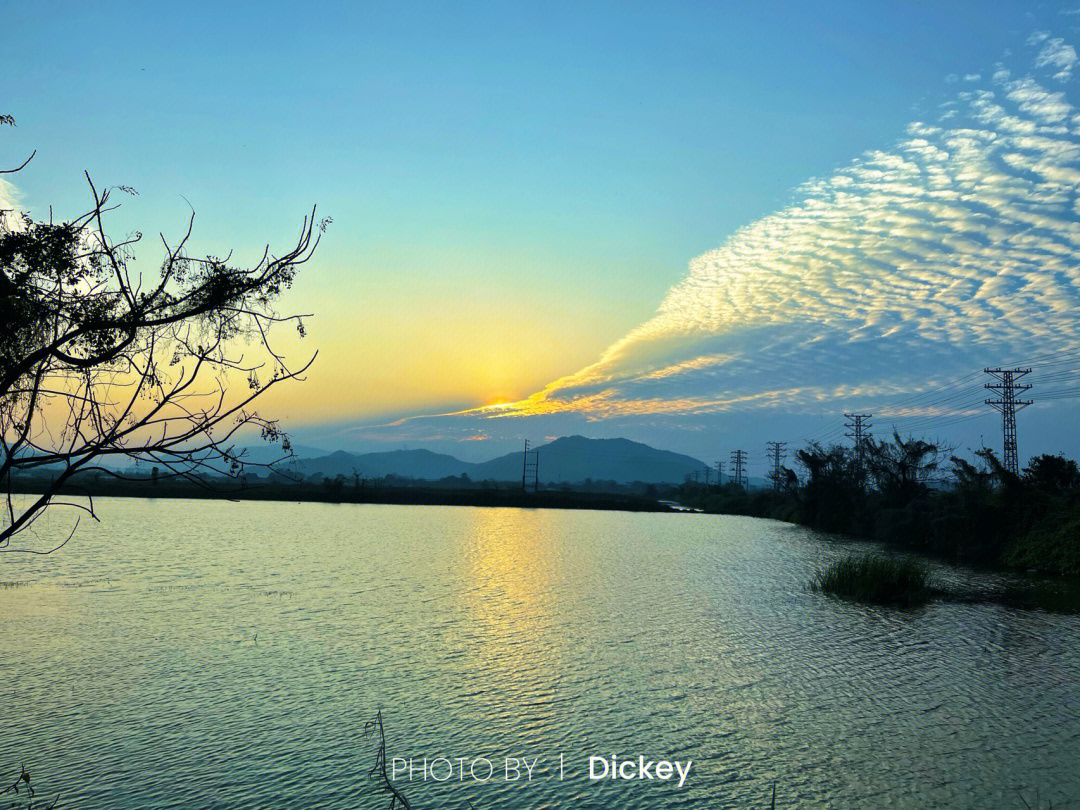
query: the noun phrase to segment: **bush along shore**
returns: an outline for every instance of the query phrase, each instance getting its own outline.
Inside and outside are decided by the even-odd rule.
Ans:
[[[1075,461],[1056,455],[1035,456],[1017,476],[1006,469],[991,450],[978,451],[973,462],[953,456],[937,444],[893,435],[890,440],[868,440],[857,450],[837,445],[828,447],[812,444],[797,453],[796,469],[780,468],[773,489],[749,491],[732,483],[709,487],[689,482],[680,487],[679,501],[707,512],[767,517],[796,523],[827,532],[878,541],[895,548],[958,563],[1069,577],[1080,577],[1080,471]]]
[[[934,595],[929,583],[929,573],[926,564],[917,559],[909,557],[898,558],[872,554],[858,555],[850,554],[815,574],[810,586],[813,591],[832,595],[853,601],[882,605],[909,607],[925,603]]]

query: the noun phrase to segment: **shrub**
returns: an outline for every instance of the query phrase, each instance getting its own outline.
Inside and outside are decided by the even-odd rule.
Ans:
[[[847,600],[883,605],[910,606],[925,603],[931,596],[928,570],[922,562],[911,558],[897,558],[874,554],[848,555],[827,568],[816,573],[811,583],[811,589],[816,592],[830,594]]]

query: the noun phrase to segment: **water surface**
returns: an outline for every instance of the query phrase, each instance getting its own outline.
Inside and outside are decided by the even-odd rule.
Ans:
[[[987,605],[937,603],[909,612],[848,605],[805,590],[813,569],[850,549],[799,527],[754,519],[702,515],[434,507],[115,499],[99,504],[103,519],[50,558],[0,557],[0,767],[5,778],[25,762],[42,794],[61,793],[63,808],[385,808],[366,777],[375,753],[363,724],[382,708],[390,757],[541,757],[532,782],[398,783],[416,808],[545,808],[767,808],[770,785],[777,783],[778,807],[1022,808],[1019,790],[1033,806],[1036,790],[1056,808],[1080,806],[1080,618]],[[583,767],[589,754],[694,760],[688,784],[588,781]],[[983,575],[939,570],[939,579],[980,581]],[[551,770],[561,752],[568,768],[563,782]]]

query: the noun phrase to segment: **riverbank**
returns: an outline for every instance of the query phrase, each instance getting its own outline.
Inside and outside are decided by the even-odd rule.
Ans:
[[[242,485],[226,478],[218,485],[206,486],[187,481],[120,480],[101,478],[88,486],[66,487],[59,492],[65,496],[214,499],[225,500],[461,506],[604,510],[639,512],[675,512],[681,510],[651,498],[615,493],[569,492],[558,490],[525,491],[510,484],[495,488],[454,488],[417,486],[331,486],[303,482],[283,484],[273,483],[254,483]],[[11,489],[15,493],[31,495],[42,493],[43,487],[31,480]]]
[[[1080,577],[1080,501],[1072,492],[1045,492],[1018,479],[998,488],[985,487],[975,492],[961,487],[945,490],[920,489],[904,500],[891,499],[876,492],[848,491],[812,492],[805,487],[790,491],[749,491],[733,486],[710,490],[690,488],[681,494],[681,502],[713,514],[731,514],[775,519],[857,539],[876,541],[889,547],[953,563],[1014,572],[1035,572],[1051,576]]]

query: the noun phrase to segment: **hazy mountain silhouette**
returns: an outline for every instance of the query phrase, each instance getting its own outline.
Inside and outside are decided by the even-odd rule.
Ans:
[[[472,475],[471,470],[475,465],[460,460],[451,456],[423,449],[411,450],[399,450],[375,453],[357,454],[340,451],[317,458],[300,461],[301,468],[306,475],[320,473],[328,477],[343,475],[350,477],[355,472],[365,478],[380,478],[389,475],[434,480],[467,472]]]
[[[706,465],[693,457],[658,449],[626,439],[590,439],[580,436],[562,437],[539,447],[539,477],[542,482],[579,482],[587,479],[616,481],[622,483],[637,481],[648,483],[681,483],[686,474],[701,473]],[[304,474],[320,473],[329,477],[340,475],[351,476],[354,471],[367,479],[391,475],[432,480],[466,473],[471,480],[518,481],[522,475],[522,457],[520,450],[480,463],[464,462],[452,456],[425,450],[400,450],[388,452],[357,454],[342,451],[299,462]]]
[[[541,481],[550,482],[593,480],[613,480],[624,483],[635,481],[650,483],[680,483],[687,473],[701,472],[705,466],[703,462],[688,456],[656,449],[647,445],[625,439],[590,439],[580,436],[562,437],[539,448],[538,473]],[[477,465],[476,478],[498,480],[518,480],[522,474],[522,456],[519,451]]]
[[[265,464],[279,462],[285,456],[280,445],[275,443],[265,443],[244,447],[244,460],[251,463]],[[295,459],[309,459],[327,456],[327,450],[301,445],[292,445],[291,451]]]

